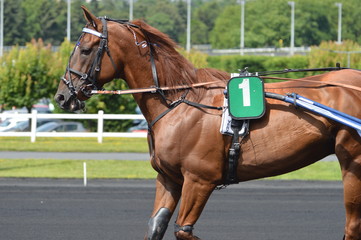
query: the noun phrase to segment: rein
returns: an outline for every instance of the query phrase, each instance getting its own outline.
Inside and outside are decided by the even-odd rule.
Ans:
[[[293,81],[305,82],[312,83],[316,83],[322,85],[326,85],[337,86],[354,90],[361,92],[361,87],[359,87],[347,84],[339,83],[335,82],[319,81],[304,79],[295,79],[289,78],[271,77],[267,77],[261,76],[261,78],[266,79],[280,80]],[[278,88],[267,87],[267,89],[276,89]]]
[[[158,90],[166,91],[171,90],[185,89],[189,89],[204,86],[208,85],[219,82],[217,81],[210,81],[212,82],[197,83],[189,85],[185,85],[169,87],[163,87],[155,88],[157,87],[141,88],[136,89],[116,90],[92,90],[91,93],[94,94],[107,94],[122,95],[127,94],[144,93],[151,92],[149,93],[154,93]]]
[[[264,79],[280,80],[281,81],[285,80],[286,81],[298,81],[302,82],[315,83],[323,85],[327,85],[338,86],[359,91],[361,92],[361,87],[354,86],[347,84],[340,83],[334,82],[317,81],[306,79],[299,79],[276,77],[271,77],[266,75],[272,75],[289,73],[294,72],[304,72],[327,71],[336,71],[346,69],[351,69],[349,68],[342,68],[338,66],[336,67],[323,68],[301,69],[287,69],[279,71],[275,71],[257,72],[254,75]],[[158,90],[164,91],[182,89],[188,89],[196,87],[199,87],[212,84],[218,81],[209,81],[211,82],[198,83],[187,85],[168,87],[154,87],[133,89],[121,90],[92,90],[90,94],[108,94],[119,95],[141,93],[148,93],[146,92],[154,93]],[[266,89],[277,89],[269,87]]]

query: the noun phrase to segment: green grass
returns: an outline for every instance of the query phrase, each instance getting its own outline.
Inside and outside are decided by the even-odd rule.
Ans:
[[[96,138],[87,138],[49,137],[38,137],[34,143],[31,143],[29,137],[0,137],[0,151],[34,151],[57,152],[144,152],[142,153],[148,152],[147,140],[144,138],[103,138],[103,143],[98,143]]]
[[[340,167],[339,163],[337,161],[331,162],[329,162],[321,161],[302,169],[292,172],[278,176],[269,178],[267,179],[289,180],[320,180],[337,181],[342,179]]]
[[[36,159],[0,159],[0,177],[34,178],[83,178],[83,162],[87,162],[87,177],[100,179],[105,178],[128,178],[151,179],[156,178],[156,173],[152,168],[149,161],[135,161],[103,160],[89,160],[85,161],[75,160]]]
[[[66,160],[44,159],[0,159],[0,177],[37,178],[83,178],[83,162],[87,162],[87,178],[128,178],[151,179],[156,178],[156,173],[152,168],[149,161],[135,161],[103,160],[88,160],[84,161],[78,160]],[[328,180],[334,181],[341,180],[341,174],[338,162],[319,162],[300,170],[276,177],[268,178],[269,179],[298,180]]]
[[[97,143],[97,138],[54,138],[38,137],[35,143],[31,143],[29,137],[0,137],[0,151],[33,151],[68,152],[148,152],[147,140],[143,138],[104,138],[102,144]],[[35,159],[0,159],[0,177],[60,178],[83,178],[83,161],[77,160]],[[156,173],[151,167],[149,161],[130,161],[108,160],[87,160],[87,166],[88,178],[142,178],[144,179],[155,178]],[[275,177],[267,178],[268,179],[301,180],[341,180],[341,174],[338,162],[317,162],[317,163],[297,171]]]

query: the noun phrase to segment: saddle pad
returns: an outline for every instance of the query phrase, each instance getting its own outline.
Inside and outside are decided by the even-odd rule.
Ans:
[[[220,129],[220,133],[226,135],[233,135],[234,133],[231,127],[232,118],[229,113],[228,102],[228,101],[225,97],[224,100],[223,106],[224,106],[222,115],[222,119]],[[242,136],[244,135],[246,130],[246,125],[244,120],[243,123],[241,130],[239,131],[239,135]]]

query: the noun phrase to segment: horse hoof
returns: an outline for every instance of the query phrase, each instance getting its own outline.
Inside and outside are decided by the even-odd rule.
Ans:
[[[196,236],[192,236],[194,235],[190,232],[178,231],[180,232],[176,232],[175,235],[177,240],[203,240],[201,239]]]

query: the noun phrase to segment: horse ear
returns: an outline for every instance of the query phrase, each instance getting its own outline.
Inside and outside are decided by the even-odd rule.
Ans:
[[[101,21],[94,15],[84,6],[81,6],[81,7],[83,11],[84,17],[88,22],[92,24],[95,29],[96,29],[101,25]]]

